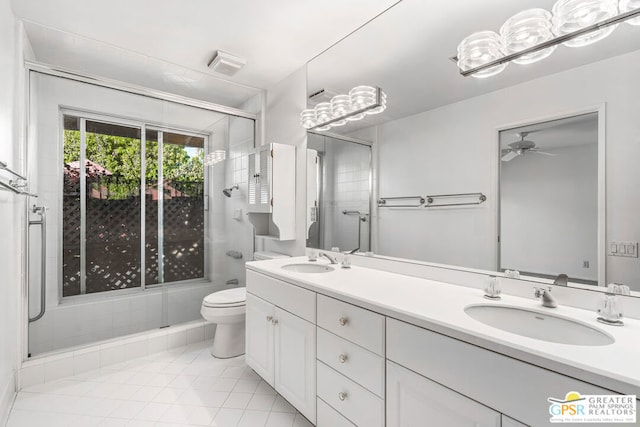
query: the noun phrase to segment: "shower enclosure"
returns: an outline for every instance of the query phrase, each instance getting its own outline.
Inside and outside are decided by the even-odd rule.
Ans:
[[[227,287],[227,283],[244,285],[243,267],[253,248],[251,225],[232,220],[232,212],[245,204],[246,182],[235,179],[246,176],[246,154],[254,145],[254,119],[240,110],[216,111],[30,71],[28,166],[31,191],[39,194],[37,210],[29,213],[31,226],[28,232],[29,357],[199,319],[202,298],[207,294]],[[225,151],[226,160],[210,166],[204,163],[205,153]],[[226,198],[220,190],[238,185],[232,197]],[[231,250],[247,256],[231,258],[224,255]]]
[[[350,251],[356,249],[365,252],[370,250],[370,237],[371,223],[370,216],[371,194],[371,146],[363,142],[357,142],[350,138],[343,138],[312,133],[308,133],[307,148],[317,153],[317,184],[316,194],[308,196],[318,200],[315,219],[308,232],[307,247],[329,250],[335,247],[342,251]]]

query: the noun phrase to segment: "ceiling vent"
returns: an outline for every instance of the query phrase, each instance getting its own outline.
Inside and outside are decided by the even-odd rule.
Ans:
[[[232,76],[236,74],[242,67],[246,65],[247,60],[239,57],[220,50],[218,50],[208,65],[209,68],[214,72],[228,76]]]
[[[339,92],[335,90],[327,89],[323,88],[309,94],[308,97],[308,101],[310,105],[314,105],[321,102],[330,102],[333,97],[339,94]]]

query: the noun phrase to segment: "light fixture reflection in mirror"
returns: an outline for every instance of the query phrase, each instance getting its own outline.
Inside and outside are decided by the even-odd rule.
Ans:
[[[211,166],[221,162],[225,160],[226,158],[226,151],[224,150],[216,150],[210,153],[209,153],[204,156],[204,164],[207,166]]]
[[[305,129],[321,131],[326,131],[333,127],[343,126],[349,121],[361,120],[367,115],[377,114],[382,112],[386,109],[387,103],[387,99],[386,94],[379,88],[365,85],[353,88],[348,94],[340,94],[333,97],[330,102],[320,102],[312,109],[305,109],[300,114],[300,120],[301,124]]]

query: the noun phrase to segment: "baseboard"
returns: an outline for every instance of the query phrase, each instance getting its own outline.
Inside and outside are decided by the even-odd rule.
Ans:
[[[15,375],[12,373],[0,391],[0,425],[4,426],[6,424],[11,407],[16,394],[15,379]]]

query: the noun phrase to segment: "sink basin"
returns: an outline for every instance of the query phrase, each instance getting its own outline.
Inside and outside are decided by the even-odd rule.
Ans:
[[[602,346],[614,343],[614,339],[603,331],[585,324],[562,317],[542,312],[516,307],[496,305],[471,305],[464,309],[465,313],[474,319],[487,325],[512,333],[540,340],[564,344],[587,346]]]
[[[283,269],[287,271],[301,273],[323,273],[330,272],[334,270],[334,268],[325,265],[319,264],[309,264],[301,263],[299,264],[288,264],[281,267]]]

